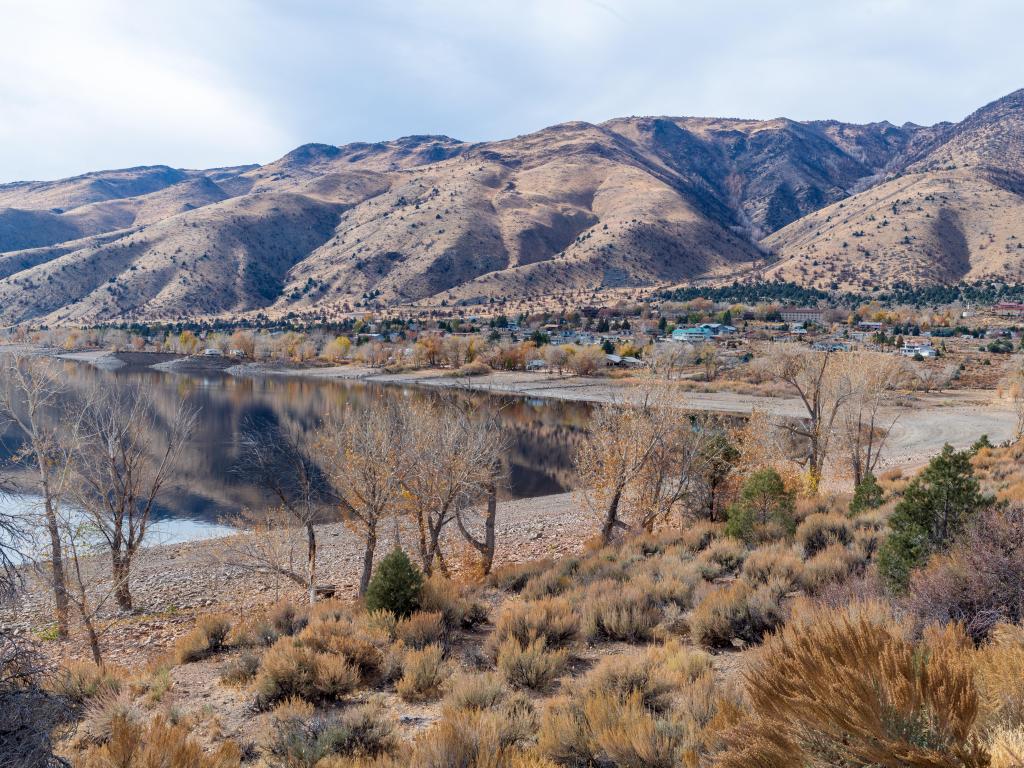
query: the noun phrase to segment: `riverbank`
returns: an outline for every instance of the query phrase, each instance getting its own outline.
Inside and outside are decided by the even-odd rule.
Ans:
[[[101,624],[108,627],[102,640],[109,662],[131,666],[170,650],[178,636],[191,628],[197,615],[210,612],[225,612],[238,617],[283,598],[304,601],[304,590],[284,578],[258,573],[233,563],[235,553],[257,543],[259,534],[246,532],[234,536],[146,548],[140,552],[133,567],[132,588],[137,614],[122,615],[112,610],[104,610]],[[596,517],[587,512],[578,494],[563,494],[498,503],[495,565],[577,555],[596,529]],[[83,658],[89,647],[74,635],[68,642],[52,639],[52,599],[40,574],[31,574],[24,595],[14,609],[0,613],[0,623],[18,633],[44,640],[41,647],[54,659]],[[341,523],[318,525],[318,583],[336,585],[339,599],[355,599],[363,554],[362,541]],[[467,576],[476,559],[454,528],[449,533],[447,547],[455,580]],[[108,559],[98,554],[83,560],[87,582],[94,584],[93,598],[107,593]],[[378,559],[399,543],[409,550],[416,532],[406,529],[396,533],[394,525],[385,525],[377,548]],[[297,562],[303,562],[304,550],[296,549]]]

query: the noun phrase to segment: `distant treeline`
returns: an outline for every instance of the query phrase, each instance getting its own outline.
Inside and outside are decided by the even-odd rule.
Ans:
[[[1024,285],[995,282],[964,283],[918,287],[896,282],[891,290],[867,293],[831,292],[814,289],[788,282],[774,281],[755,283],[740,283],[714,288],[692,286],[659,293],[661,299],[675,301],[686,301],[702,298],[717,302],[739,303],[751,305],[764,302],[811,306],[823,303],[842,306],[855,306],[870,301],[893,305],[936,306],[955,303],[992,304],[1003,301],[1024,302]]]

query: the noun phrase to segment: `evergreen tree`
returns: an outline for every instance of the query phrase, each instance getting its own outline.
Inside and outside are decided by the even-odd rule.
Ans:
[[[387,610],[400,617],[407,616],[418,607],[423,578],[421,571],[408,557],[401,548],[397,547],[382,559],[367,589],[365,600],[367,611]]]
[[[755,473],[745,482],[737,502],[729,508],[726,534],[751,542],[770,526],[780,532],[790,534],[795,530],[794,507],[793,494],[787,490],[780,475],[773,468],[765,468]]]
[[[884,494],[873,473],[868,473],[860,483],[856,486],[853,498],[850,503],[849,510],[851,514],[856,515],[868,509],[874,509],[880,507],[884,499]]]
[[[971,516],[992,501],[981,493],[970,462],[972,451],[956,451],[947,443],[941,453],[934,457],[924,471],[908,486],[891,519],[889,536],[879,552],[879,567],[881,575],[891,590],[897,592],[905,591],[912,570],[924,564],[933,553],[946,549],[962,531]]]

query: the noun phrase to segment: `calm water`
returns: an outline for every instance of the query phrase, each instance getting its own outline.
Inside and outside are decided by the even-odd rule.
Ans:
[[[240,437],[245,424],[282,422],[304,431],[312,431],[325,413],[347,403],[356,408],[370,407],[379,398],[435,398],[438,394],[418,388],[280,377],[239,378],[223,375],[196,375],[161,372],[143,368],[103,372],[83,363],[65,362],[65,372],[72,387],[85,387],[98,380],[138,381],[155,396],[158,408],[170,414],[178,397],[185,397],[200,410],[197,429],[180,459],[175,486],[164,495],[154,517],[159,521],[153,539],[165,542],[199,538],[224,532],[218,524],[244,507],[258,508],[267,502],[260,490],[237,473]],[[506,498],[522,498],[562,492],[574,486],[571,457],[589,418],[590,405],[482,394],[464,394],[483,408],[495,411],[510,446],[504,461],[507,481],[502,495]],[[6,462],[22,441],[16,429],[8,428],[0,445],[0,462]],[[30,505],[30,497],[0,503]]]

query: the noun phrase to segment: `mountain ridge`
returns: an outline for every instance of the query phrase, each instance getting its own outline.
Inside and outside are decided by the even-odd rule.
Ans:
[[[1022,89],[980,108],[959,123],[896,124],[657,116],[616,118],[597,124],[573,120],[509,139],[471,143],[441,135],[413,135],[376,143],[302,144],[272,163],[196,170],[157,165],[92,172],[61,180],[0,184],[0,322],[53,323],[299,313],[334,315],[369,306],[484,302],[728,278],[735,275],[784,279],[815,287],[866,291],[895,279],[922,284],[989,277],[1022,279],[1024,192],[1024,93]]]

